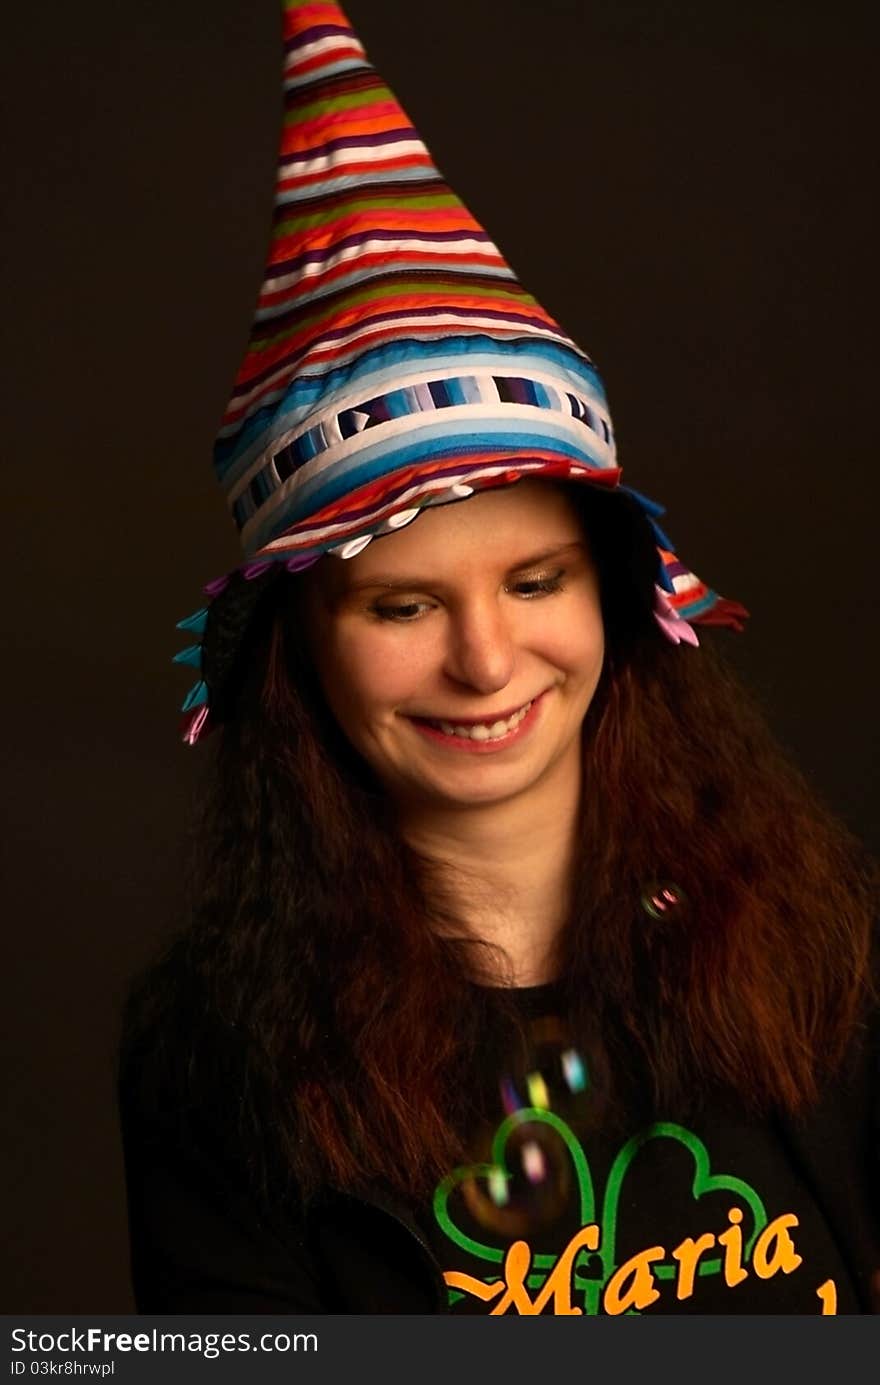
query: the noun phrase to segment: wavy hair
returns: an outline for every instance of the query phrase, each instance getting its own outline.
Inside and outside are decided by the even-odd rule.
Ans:
[[[377,1179],[408,1196],[425,1196],[461,1153],[479,1102],[479,1076],[524,1040],[518,1014],[505,990],[474,985],[481,949],[449,916],[430,866],[401,841],[389,804],[330,716],[306,655],[296,614],[296,577],[272,580],[253,611],[225,693],[226,713],[196,832],[192,919],[164,956],[133,989],[126,1018],[125,1063],[149,1055],[158,1080],[154,1100],[186,1125],[186,1138],[226,1139],[264,1196],[278,1179],[308,1195],[327,1182],[354,1191]],[[818,799],[771,734],[760,711],[705,637],[700,650],[669,645],[651,620],[655,551],[649,526],[628,496],[569,486],[598,566],[606,631],[606,665],[583,729],[585,775],[578,861],[569,917],[557,940],[561,999],[570,1024],[589,1052],[611,1110],[682,1111],[712,1095],[754,1114],[805,1109],[843,1059],[867,993],[876,868],[859,843]],[[641,903],[649,882],[674,881],[684,901],[658,920]]]

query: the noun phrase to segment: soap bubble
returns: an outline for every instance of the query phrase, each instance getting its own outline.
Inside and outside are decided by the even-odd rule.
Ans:
[[[650,917],[660,920],[680,912],[687,901],[686,895],[680,886],[671,881],[652,881],[645,886],[641,896],[641,906]]]
[[[566,1082],[571,1092],[578,1093],[586,1090],[588,1083],[586,1067],[580,1054],[573,1047],[561,1052],[560,1061]]]
[[[511,1129],[503,1148],[504,1164],[494,1164],[486,1174],[465,1179],[459,1186],[469,1214],[479,1226],[505,1239],[530,1236],[541,1227],[555,1222],[564,1213],[572,1192],[573,1171],[569,1152],[557,1132],[544,1122],[526,1120]]]
[[[557,1015],[545,1015],[528,1023],[526,1048],[517,1061],[498,1081],[498,1103],[491,1115],[475,1162],[489,1163],[502,1157],[485,1172],[463,1181],[459,1187],[469,1214],[480,1227],[504,1238],[530,1237],[563,1217],[575,1194],[572,1155],[552,1118],[557,1117],[575,1130],[589,1117],[591,1101],[587,1061],[572,1041],[572,1035]],[[491,1143],[502,1122],[509,1122],[502,1152]]]

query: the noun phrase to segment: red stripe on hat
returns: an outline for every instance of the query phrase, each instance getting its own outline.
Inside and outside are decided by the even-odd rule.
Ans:
[[[350,112],[338,112],[328,105],[327,114],[312,116],[305,125],[293,123],[284,127],[280,148],[282,157],[292,153],[322,153],[328,141],[360,136],[371,136],[401,129],[401,108],[391,100],[355,108]]]
[[[330,25],[341,26],[350,30],[349,23],[338,5],[330,3],[320,3],[316,0],[315,3],[292,6],[284,5],[282,17],[283,34],[285,39],[294,38],[314,27]]]
[[[306,75],[311,72],[318,72],[323,68],[345,59],[365,60],[363,48],[355,42],[349,43],[340,42],[334,44],[324,52],[301,58],[294,49],[285,68],[284,77],[288,77]]]

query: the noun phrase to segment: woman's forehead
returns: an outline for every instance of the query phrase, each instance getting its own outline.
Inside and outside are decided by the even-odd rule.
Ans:
[[[544,482],[528,480],[478,494],[463,501],[427,508],[409,527],[376,539],[351,559],[336,558],[320,566],[335,586],[350,589],[367,581],[396,580],[401,576],[416,577],[466,566],[513,568],[533,564],[566,549],[587,547],[584,529],[575,506],[563,489]]]

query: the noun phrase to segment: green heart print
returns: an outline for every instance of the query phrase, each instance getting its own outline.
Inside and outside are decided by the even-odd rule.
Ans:
[[[545,1124],[559,1136],[571,1161],[580,1228],[598,1224],[600,1231],[598,1251],[580,1250],[572,1263],[572,1291],[581,1298],[584,1315],[598,1315],[603,1289],[617,1269],[617,1238],[620,1201],[633,1160],[651,1140],[674,1140],[686,1149],[694,1162],[690,1193],[696,1202],[708,1193],[725,1192],[749,1210],[752,1225],[744,1242],[744,1260],[748,1262],[755,1242],[768,1220],[762,1200],[746,1181],[729,1174],[713,1174],[708,1150],[702,1140],[687,1128],[671,1122],[655,1122],[629,1139],[618,1152],[610,1167],[598,1220],[595,1185],[589,1161],[582,1144],[565,1120],[546,1108],[529,1107],[517,1110],[500,1122],[492,1141],[489,1161],[459,1166],[442,1180],[434,1193],[433,1210],[436,1222],[452,1243],[488,1265],[484,1283],[497,1283],[509,1247],[481,1242],[457,1226],[449,1209],[450,1197],[467,1180],[487,1180],[500,1172],[504,1180],[510,1176],[507,1152],[511,1134],[525,1124]],[[534,1252],[525,1284],[531,1290],[541,1290],[560,1257],[557,1253]],[[670,1280],[679,1270],[673,1259],[652,1264],[652,1273],[660,1280]],[[722,1259],[718,1256],[699,1260],[697,1275],[706,1276],[721,1273]],[[457,1291],[450,1290],[450,1304],[465,1296]],[[602,1270],[599,1277],[595,1272],[596,1257]]]

